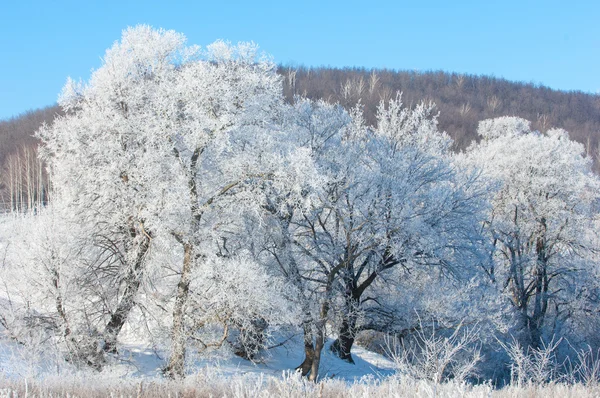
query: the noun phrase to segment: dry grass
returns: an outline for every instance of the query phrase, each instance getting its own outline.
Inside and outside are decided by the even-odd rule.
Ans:
[[[506,397],[571,397],[583,398],[600,396],[600,385],[569,384],[560,384],[530,385],[520,388],[510,386],[497,391],[486,385],[473,386],[466,384],[453,383],[435,384],[430,382],[404,378],[393,377],[380,381],[372,379],[349,384],[339,380],[325,380],[317,384],[308,382],[293,375],[277,378],[246,377],[242,376],[225,377],[214,372],[205,371],[181,381],[103,378],[96,376],[85,378],[80,377],[52,378],[41,380],[20,380],[0,378],[0,397],[58,398],[57,397],[81,398],[110,397],[186,398],[197,397],[309,397],[337,397],[341,398],[366,397],[493,397],[501,398]]]

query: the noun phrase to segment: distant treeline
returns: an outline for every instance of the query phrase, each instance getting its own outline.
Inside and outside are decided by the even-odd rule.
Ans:
[[[370,70],[363,68],[336,68],[320,67],[316,68],[280,66],[279,71],[284,80],[284,94],[290,102],[297,95],[339,103],[348,108],[360,103],[364,108],[367,123],[374,124],[377,107],[381,100],[388,100],[401,91],[404,105],[410,106],[423,101],[433,101],[439,110],[439,129],[447,132],[455,141],[455,150],[461,150],[476,138],[477,125],[480,120],[505,115],[519,116],[532,122],[532,128],[543,132],[552,127],[559,127],[569,131],[571,137],[585,145],[588,155],[593,157],[596,169],[600,171],[600,163],[598,155],[600,138],[600,96],[576,91],[570,92],[559,91],[530,83],[515,82],[493,77],[469,75],[436,71],[427,72],[380,70]],[[54,105],[42,109],[30,111],[0,122],[0,200],[5,206],[15,196],[31,204],[32,198],[27,198],[30,188],[25,187],[32,176],[18,176],[18,168],[24,169],[20,173],[32,172],[26,161],[17,158],[30,157],[30,152],[36,150],[37,142],[33,134],[44,122],[49,123],[62,111]],[[15,189],[26,193],[7,191]],[[39,170],[34,171],[39,176]]]
[[[40,109],[28,111],[22,114],[6,120],[0,120],[0,164],[4,165],[4,163],[9,155],[16,153],[24,147],[37,147],[37,141],[34,137],[34,132],[44,123],[51,123],[57,114],[61,113],[60,106],[54,105]]]
[[[596,158],[600,133],[600,96],[575,91],[570,93],[528,83],[513,82],[493,77],[458,74],[440,71],[424,72],[384,70],[369,70],[362,68],[351,68],[339,69],[322,67],[314,68],[280,66],[279,70],[285,80],[284,88],[286,97],[290,99],[295,95],[301,95],[313,99],[321,98],[353,107],[359,100],[364,107],[367,122],[374,123],[376,108],[382,99],[386,100],[401,92],[404,104],[409,106],[422,101],[434,101],[439,111],[439,128],[454,137],[456,150],[464,148],[476,137],[477,124],[480,120],[506,115],[522,117],[532,122],[532,128],[544,132],[551,127],[558,127],[569,131],[571,137],[586,145],[589,154]]]
[[[19,211],[29,209],[46,202],[48,198],[48,181],[45,167],[37,156],[38,141],[33,135],[43,123],[51,123],[57,115],[62,113],[59,106],[55,105],[41,109],[29,111],[8,120],[0,121],[0,212],[11,210]]]

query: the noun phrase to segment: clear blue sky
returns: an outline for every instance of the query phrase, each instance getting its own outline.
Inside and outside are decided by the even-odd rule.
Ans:
[[[206,45],[220,38],[232,41],[255,41],[279,63],[312,66],[356,66],[418,70],[443,70],[463,73],[493,75],[513,80],[538,83],[557,89],[600,93],[600,1],[587,0],[555,1],[492,1],[414,1],[253,1],[112,1],[54,1],[2,0],[0,4],[0,120],[31,109],[53,104],[67,77],[88,79],[91,69],[99,66],[104,52],[119,36],[125,27],[143,23],[185,33],[191,44]]]

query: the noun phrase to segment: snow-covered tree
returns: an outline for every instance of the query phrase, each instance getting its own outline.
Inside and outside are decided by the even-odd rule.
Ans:
[[[215,42],[198,60],[179,67],[171,107],[163,117],[173,163],[177,166],[175,177],[178,186],[185,189],[180,192],[179,204],[169,222],[170,233],[181,246],[183,257],[173,310],[172,349],[167,371],[174,376],[182,376],[185,356],[186,333],[184,322],[194,268],[202,267],[223,242],[243,217],[243,211],[257,211],[261,205],[260,187],[266,180],[275,179],[284,167],[281,149],[276,146],[277,133],[270,125],[281,105],[281,83],[273,64],[267,60],[258,58],[256,45],[250,44],[232,46],[223,42]]]
[[[78,265],[89,258],[81,250],[81,241],[74,239],[78,234],[87,232],[85,227],[71,224],[52,207],[37,214],[24,215],[9,222],[3,220],[3,227],[10,226],[10,240],[2,247],[4,264],[3,268],[0,307],[0,323],[11,339],[25,347],[35,356],[41,354],[60,363],[67,361],[74,365],[99,369],[105,364],[102,349],[98,344],[98,328],[103,325],[102,313],[94,302],[94,298],[87,295],[84,289],[78,289],[77,284],[85,280],[85,271]],[[73,231],[72,235],[63,232],[69,229]]]
[[[594,267],[589,256],[595,248],[593,225],[600,187],[597,176],[591,172],[592,160],[584,156],[584,146],[569,139],[567,131],[554,129],[544,134],[530,130],[528,121],[513,116],[481,121],[478,131],[483,141],[470,147],[466,155],[467,162],[481,169],[486,177],[499,183],[499,189],[492,191],[492,207],[485,224],[495,247],[494,260],[487,273],[508,299],[514,312],[515,319],[512,331],[520,335],[522,346],[537,348],[543,343],[544,333],[557,333],[563,321],[573,314],[578,299],[585,291]]]
[[[450,141],[446,134],[438,133],[432,106],[422,104],[412,110],[403,108],[399,98],[380,108],[379,125],[375,131],[365,127],[359,109],[352,110],[352,117],[339,106],[299,99],[287,114],[287,129],[293,130],[297,140],[309,147],[324,181],[307,209],[290,209],[280,218],[283,240],[273,245],[272,250],[286,276],[298,281],[307,303],[304,309],[305,359],[300,369],[312,379],[316,379],[325,336],[325,324],[336,320],[339,337],[332,348],[341,357],[352,362],[350,350],[356,336],[359,313],[378,297],[369,296],[374,281],[382,277],[397,277],[402,273],[394,273],[393,269],[432,266],[450,273],[474,266],[473,259],[479,259],[478,247],[480,236],[477,230],[481,211],[485,203],[481,185],[474,176],[461,176],[452,164],[448,151]]]
[[[474,273],[474,269],[481,260],[481,237],[476,226],[485,205],[484,188],[476,176],[454,166],[449,151],[450,139],[443,133],[438,132],[434,107],[430,104],[420,104],[413,109],[403,108],[399,97],[386,104],[381,104],[378,115],[378,124],[367,146],[367,158],[371,187],[358,189],[358,184],[343,193],[345,200],[339,201],[352,225],[347,228],[353,234],[368,224],[366,237],[353,237],[354,243],[348,242],[347,247],[364,247],[362,258],[344,271],[344,309],[338,338],[333,347],[342,358],[351,359],[350,350],[357,332],[359,314],[368,308],[378,311],[382,309],[372,283],[381,278],[393,281],[404,278],[405,272],[415,268],[435,270],[444,274],[469,279]],[[414,312],[414,308],[403,308],[404,312]]]
[[[67,83],[60,101],[67,114],[40,132],[52,173],[56,202],[65,203],[65,215],[75,223],[88,226],[89,235],[83,244],[93,252],[85,266],[91,274],[84,285],[100,307],[105,349],[114,350],[117,336],[134,307],[149,264],[162,266],[152,261],[153,254],[161,258],[167,275],[163,284],[172,283],[172,296],[165,288],[160,289],[171,315],[171,355],[165,371],[172,376],[183,377],[187,338],[210,320],[209,300],[205,290],[224,278],[211,277],[214,268],[236,269],[230,264],[238,262],[240,282],[251,283],[265,277],[244,253],[239,232],[244,228],[246,214],[259,212],[263,204],[262,185],[290,184],[291,175],[310,176],[311,159],[297,146],[286,145],[285,133],[273,127],[273,121],[282,105],[281,84],[273,63],[259,56],[257,46],[249,42],[234,46],[219,40],[203,51],[195,46],[186,46],[184,35],[140,25],[124,31],[122,39],[107,51],[103,64],[86,84]],[[261,300],[269,296],[272,304],[278,304],[274,296],[265,293],[276,291],[265,286]],[[242,310],[236,312],[234,324],[241,324]],[[276,279],[268,286],[279,286]],[[221,325],[232,325],[229,319]]]
[[[124,30],[122,41],[106,51],[102,67],[94,71],[88,83],[77,83],[69,79],[63,90],[59,102],[66,114],[57,118],[52,125],[43,127],[38,134],[43,143],[43,153],[49,165],[53,186],[53,200],[59,204],[64,217],[74,225],[85,225],[87,234],[72,238],[79,241],[87,259],[78,265],[90,276],[79,283],[79,287],[87,291],[89,299],[97,305],[98,327],[104,339],[104,349],[109,352],[116,352],[117,338],[133,307],[146,269],[153,238],[160,227],[160,212],[173,198],[168,196],[172,192],[159,183],[165,164],[160,142],[165,139],[157,124],[165,104],[163,87],[167,81],[172,80],[178,64],[191,56],[183,46],[185,36],[171,31],[154,30],[146,26]],[[69,234],[68,230],[59,233]]]

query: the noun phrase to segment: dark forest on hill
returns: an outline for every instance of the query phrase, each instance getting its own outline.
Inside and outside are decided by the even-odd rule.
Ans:
[[[422,72],[379,70],[369,70],[358,68],[347,69],[290,67],[281,66],[279,70],[285,80],[284,89],[286,97],[290,100],[295,94],[314,99],[322,98],[332,102],[338,102],[347,107],[353,106],[359,101],[364,105],[367,121],[373,124],[377,107],[381,100],[388,100],[401,91],[404,104],[409,106],[422,101],[433,101],[439,110],[439,128],[450,134],[454,140],[456,149],[464,149],[476,136],[477,125],[480,120],[501,116],[518,116],[532,121],[532,128],[544,132],[549,128],[558,127],[569,131],[571,137],[586,145],[588,153],[596,158],[600,131],[600,96],[579,92],[564,92],[528,83],[513,82],[495,77],[464,75],[440,71]]]

